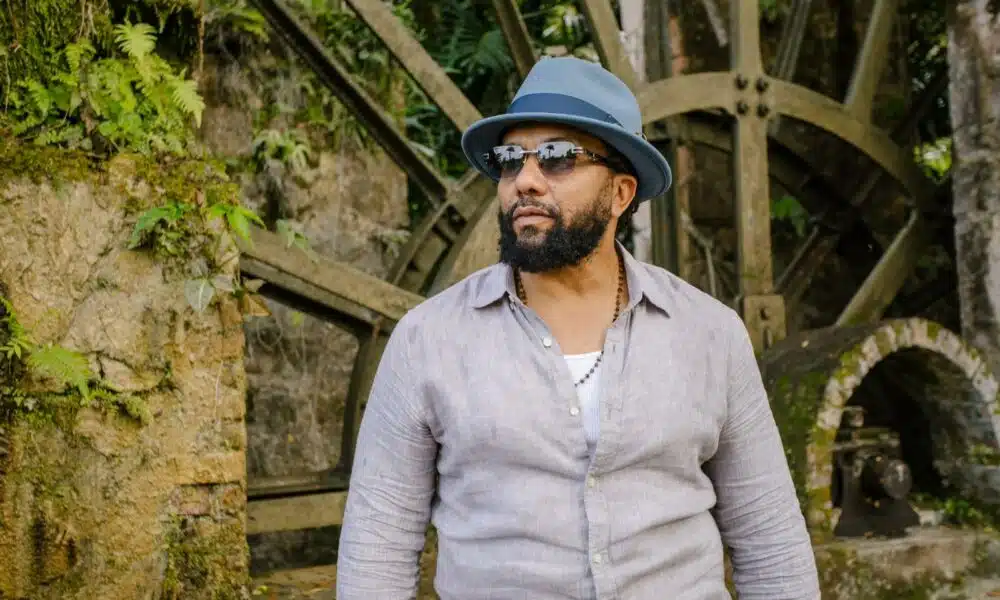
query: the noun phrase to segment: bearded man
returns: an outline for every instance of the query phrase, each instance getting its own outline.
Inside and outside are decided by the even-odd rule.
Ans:
[[[505,114],[481,120],[463,133],[462,148],[474,167],[499,183],[500,260],[422,303],[400,319],[384,351],[361,425],[340,541],[337,589],[338,600],[407,600],[415,597],[419,558],[429,521],[437,528],[438,550],[435,589],[442,600],[530,599],[717,600],[731,597],[724,582],[724,545],[730,552],[740,599],[814,599],[820,596],[814,556],[747,331],[736,312],[665,270],[635,260],[615,238],[616,227],[636,203],[661,195],[672,183],[668,162],[643,136],[639,104],[623,82],[597,64],[573,58],[547,58],[536,63]]]

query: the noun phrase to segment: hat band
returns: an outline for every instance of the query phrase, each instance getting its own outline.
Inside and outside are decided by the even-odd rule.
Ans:
[[[575,97],[553,93],[536,93],[521,96],[512,102],[508,108],[507,114],[540,112],[582,117],[614,124],[624,129],[623,125],[612,115],[590,103]]]

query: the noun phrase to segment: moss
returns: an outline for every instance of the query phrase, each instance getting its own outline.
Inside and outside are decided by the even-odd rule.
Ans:
[[[245,565],[249,552],[246,539],[236,520],[220,523],[211,519],[183,517],[172,522],[166,537],[166,566],[162,587],[163,600],[241,600],[246,596],[250,582]]]
[[[68,2],[64,0],[0,0],[0,90],[5,90],[0,96],[0,102],[6,101],[6,89],[24,79],[44,79],[54,74],[61,53],[66,44],[85,35],[92,35],[98,40],[107,40],[110,36],[111,25],[108,11],[100,9],[102,2],[95,0],[85,0],[81,2]]]
[[[932,321],[927,321],[926,324],[927,335],[929,339],[936,342],[944,329],[940,324]]]
[[[22,178],[26,178],[37,185],[47,180],[57,186],[80,181],[93,181],[95,177],[103,171],[101,163],[83,152],[60,149],[52,147],[45,147],[5,140],[0,146],[0,185]]]
[[[808,467],[807,448],[815,439],[814,431],[827,378],[823,372],[812,372],[795,378],[784,376],[774,383],[771,395],[775,419],[780,432],[787,459],[801,507],[806,512],[810,506],[810,500],[807,487],[808,477]]]
[[[887,328],[880,328],[875,334],[874,339],[879,352],[879,356],[884,357],[892,353],[895,349],[895,343]]]
[[[907,580],[890,578],[873,565],[859,558],[855,552],[846,548],[825,548],[816,553],[823,599],[836,600],[930,600],[943,591],[948,591],[962,580],[958,577],[950,579],[940,575],[924,573]]]

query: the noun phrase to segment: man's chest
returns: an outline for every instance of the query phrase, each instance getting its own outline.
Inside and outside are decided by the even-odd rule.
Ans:
[[[464,374],[460,380],[443,381],[444,373],[436,374],[432,401],[436,418],[433,432],[439,443],[442,467],[459,467],[463,464],[541,466],[567,472],[576,472],[591,459],[586,430],[596,431],[595,460],[617,468],[641,468],[679,470],[696,469],[714,453],[726,412],[725,364],[718,359],[725,355],[699,339],[685,341],[655,330],[635,333],[609,331],[597,375],[583,394],[574,384],[579,377],[556,344],[547,344],[544,335],[538,343],[501,356],[473,351],[455,353],[453,371]]]

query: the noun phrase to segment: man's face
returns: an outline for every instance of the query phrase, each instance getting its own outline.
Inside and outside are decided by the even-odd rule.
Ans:
[[[498,185],[500,240],[500,261],[526,272],[541,272],[579,264],[582,260],[591,255],[605,237],[613,234],[618,217],[632,199],[635,190],[634,179],[624,175],[616,175],[598,160],[584,154],[573,156],[554,168],[542,168],[536,155],[529,156],[518,170],[514,169],[502,175]],[[553,142],[566,146],[578,146],[605,158],[608,154],[604,146],[598,139],[566,127],[539,124],[521,126],[506,133],[500,144],[514,144],[530,152]],[[622,177],[627,180],[623,189],[621,183]]]

